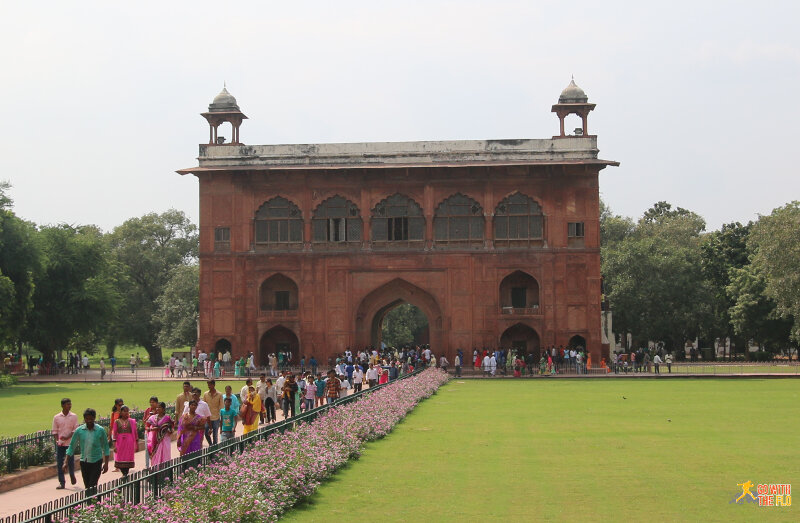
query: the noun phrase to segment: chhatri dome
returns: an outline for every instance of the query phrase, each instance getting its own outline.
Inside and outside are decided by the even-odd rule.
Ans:
[[[209,106],[209,112],[223,112],[240,111],[235,98],[227,91],[226,87],[223,87],[222,91],[217,95]]]
[[[558,104],[578,103],[588,103],[588,97],[582,89],[576,85],[573,78],[567,87],[564,89],[559,97]]]

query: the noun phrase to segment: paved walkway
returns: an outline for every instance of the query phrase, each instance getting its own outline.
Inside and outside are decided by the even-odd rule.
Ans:
[[[5,517],[13,515],[32,507],[70,495],[78,491],[84,490],[80,472],[76,471],[77,485],[70,485],[68,475],[66,489],[57,491],[58,481],[54,473],[52,479],[46,480],[0,494],[0,517]],[[109,460],[109,472],[101,476],[101,483],[103,483],[117,479],[122,476],[120,472],[114,471],[113,460]],[[142,470],[145,466],[145,451],[136,452],[136,466],[132,472]],[[172,442],[171,453],[172,458],[179,456],[176,442]],[[237,422],[236,436],[241,435],[242,431],[242,422]],[[280,409],[276,409],[278,421],[282,421],[283,417]]]

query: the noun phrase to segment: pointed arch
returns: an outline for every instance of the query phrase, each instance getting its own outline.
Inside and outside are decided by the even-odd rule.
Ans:
[[[326,244],[330,246],[343,245],[350,243],[360,243],[362,238],[362,221],[359,209],[355,203],[337,194],[321,202],[313,212],[312,221],[312,242],[316,244]]]
[[[434,234],[434,242],[437,247],[460,247],[472,245],[483,246],[485,220],[483,214],[483,208],[477,201],[459,192],[452,195],[441,202],[436,208],[433,222]]]
[[[268,366],[268,354],[276,354],[283,353],[284,358],[279,358],[279,361],[293,363],[299,360],[299,356],[300,346],[299,339],[295,332],[289,328],[282,325],[276,325],[265,332],[261,337],[259,343],[259,360],[262,366]]]
[[[261,311],[274,311],[297,310],[299,306],[298,291],[298,286],[291,278],[281,273],[276,273],[263,281],[260,286],[259,293],[259,302]]]
[[[374,247],[385,247],[398,246],[407,247],[416,246],[423,247],[425,231],[425,220],[421,207],[417,202],[405,195],[396,193],[378,202],[372,210],[371,217],[371,239]]]
[[[538,333],[535,329],[524,323],[518,322],[506,329],[500,337],[500,347],[507,348],[526,354],[532,354],[537,362],[540,356],[540,338]]]
[[[281,196],[275,196],[262,204],[255,213],[255,245],[286,246],[294,245],[301,246],[303,241],[303,219],[301,210],[295,203]]]
[[[519,314],[521,313],[538,314],[540,288],[537,280],[529,274],[521,270],[517,270],[509,274],[501,280],[499,287],[500,297],[500,304],[502,312]]]
[[[523,193],[515,192],[499,202],[494,212],[494,241],[496,247],[517,247],[540,246],[544,240],[544,215],[539,203]]]
[[[396,278],[379,286],[368,293],[362,298],[356,311],[356,345],[362,347],[373,345],[379,341],[379,329],[381,321],[386,313],[401,302],[406,302],[416,306],[424,313],[428,320],[431,346],[444,350],[443,321],[441,309],[437,301],[432,295],[421,288],[401,278]]]

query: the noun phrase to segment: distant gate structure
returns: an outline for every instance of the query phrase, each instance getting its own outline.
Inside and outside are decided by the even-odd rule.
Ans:
[[[537,355],[543,347],[584,344],[598,363],[601,356],[601,293],[598,172],[619,163],[598,159],[597,137],[588,133],[588,114],[595,106],[572,80],[552,109],[560,120],[559,135],[543,139],[272,145],[245,145],[239,142],[239,127],[245,118],[233,96],[224,88],[203,114],[210,124],[209,144],[200,145],[198,166],[177,171],[198,177],[200,214],[200,297],[199,348],[208,352],[223,345],[235,358],[253,352],[257,364],[266,364],[269,353],[284,352],[295,362],[313,355],[323,364],[335,353],[380,344],[380,323],[389,310],[400,303],[412,303],[428,316],[430,343],[436,354],[444,353],[451,362],[457,349],[509,347]],[[565,132],[565,118],[576,114],[581,125],[570,135]],[[231,124],[231,144],[217,133],[223,124]]]

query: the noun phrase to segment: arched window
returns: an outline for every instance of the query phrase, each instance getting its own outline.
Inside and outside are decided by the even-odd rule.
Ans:
[[[318,243],[344,244],[354,242],[360,242],[362,238],[362,222],[358,207],[352,202],[338,195],[324,201],[316,208],[312,220],[312,242]]]
[[[482,207],[474,200],[460,193],[451,196],[445,200],[437,207],[434,218],[434,240],[438,246],[460,246],[476,244],[481,246],[484,235],[484,220]]]
[[[371,236],[374,247],[387,246],[401,246],[422,245],[424,238],[425,221],[420,206],[413,200],[401,194],[395,194],[379,202],[372,211],[371,224]]]
[[[276,274],[262,282],[260,289],[260,309],[263,311],[275,311],[298,310],[298,288],[295,282],[289,278],[281,274]]]
[[[500,202],[495,210],[494,223],[495,247],[519,247],[541,245],[543,238],[543,215],[540,205],[535,201],[522,193],[514,193]]]
[[[296,244],[301,245],[303,241],[303,220],[301,211],[296,205],[285,198],[279,196],[273,198],[262,204],[256,213],[255,220],[255,244],[260,245],[287,245]]]

